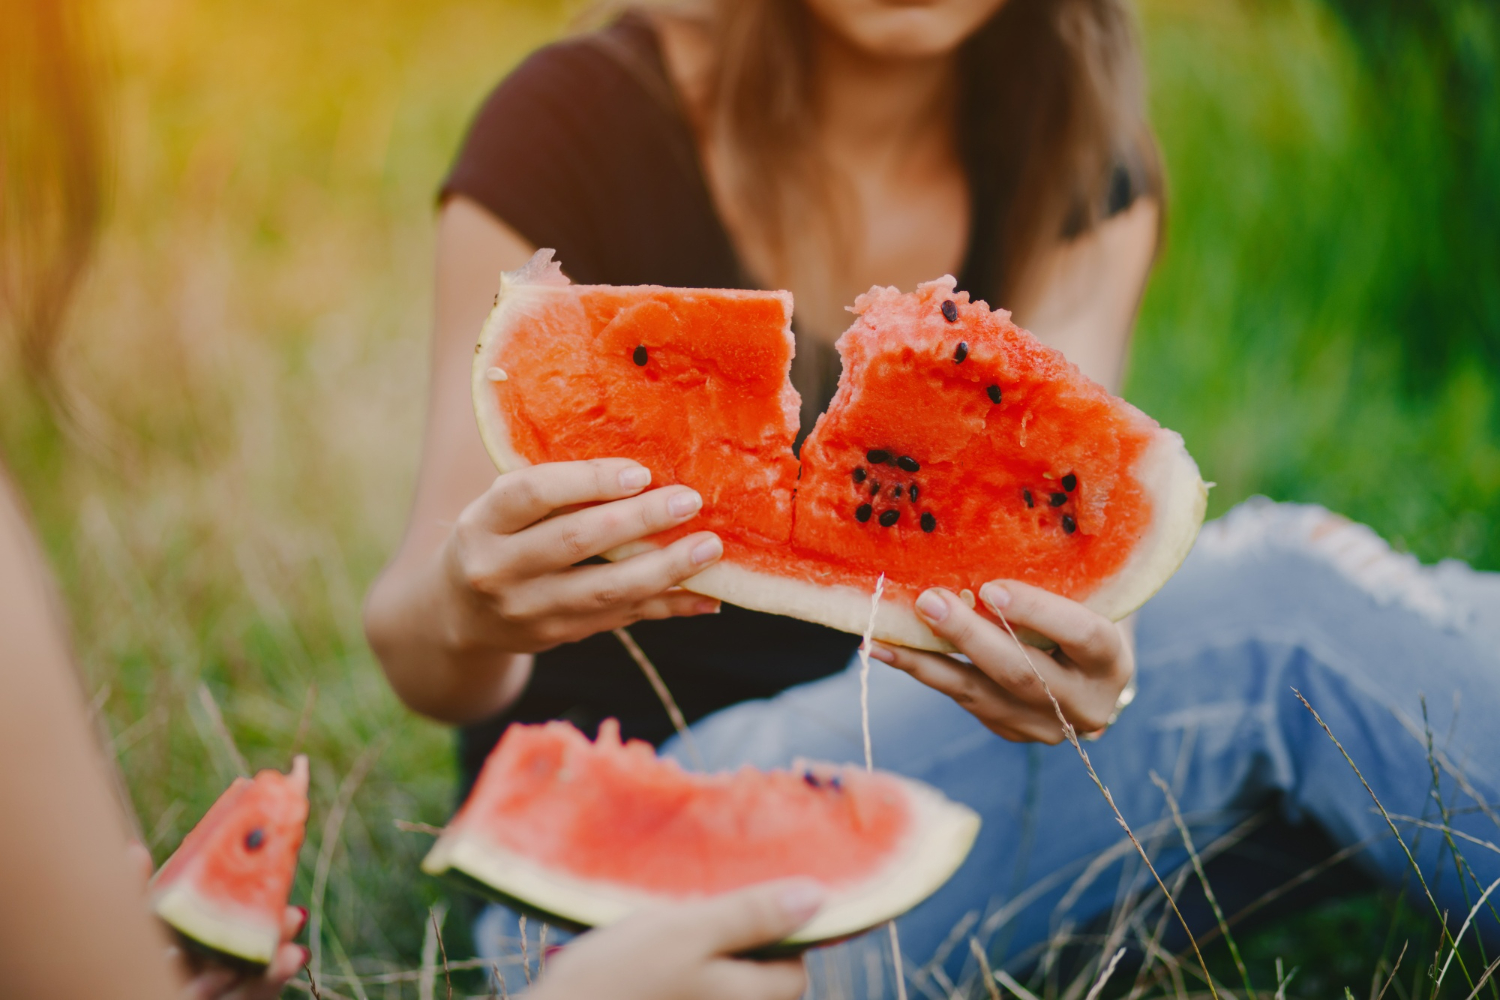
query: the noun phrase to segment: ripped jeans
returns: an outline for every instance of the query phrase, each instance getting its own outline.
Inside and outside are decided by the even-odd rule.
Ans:
[[[1170,886],[1188,858],[1159,781],[1170,789],[1198,851],[1211,856],[1266,822],[1308,831],[1347,855],[1366,877],[1396,887],[1410,868],[1405,852],[1348,761],[1296,692],[1318,712],[1395,824],[1455,930],[1480,894],[1500,876],[1500,852],[1468,841],[1500,842],[1500,574],[1479,573],[1452,561],[1428,568],[1392,551],[1370,530],[1316,508],[1255,499],[1206,526],[1181,571],[1139,613],[1136,632],[1139,693],[1134,702],[1100,740],[1084,745],[1100,778]],[[947,996],[949,984],[973,973],[976,944],[994,965],[1025,968],[1042,958],[1049,938],[1129,912],[1156,887],[1073,747],[1009,743],[991,734],[955,702],[876,662],[870,676],[870,721],[876,766],[923,780],[980,812],[984,822],[974,849],[952,881],[898,922],[906,976],[917,995]],[[711,768],[788,766],[794,758],[862,762],[858,663],[838,675],[716,713],[693,726],[694,739]],[[815,981],[840,984],[832,993],[891,996],[889,938],[880,932],[810,956]],[[498,957],[488,945],[515,923],[492,907],[475,925],[480,954]],[[1268,891],[1297,874],[1263,863],[1250,869]],[[1483,910],[1467,933],[1500,940],[1500,925]],[[1441,828],[1444,815],[1468,867],[1457,867]],[[1113,947],[1131,943],[1128,921],[1115,920]]]

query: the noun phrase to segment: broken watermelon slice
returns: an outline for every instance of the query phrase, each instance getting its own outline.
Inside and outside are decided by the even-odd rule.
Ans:
[[[789,292],[572,285],[543,249],[521,270],[506,275],[475,352],[472,389],[480,430],[491,457],[502,471],[540,462],[620,456],[649,467],[655,487],[679,482],[699,490],[705,506],[691,523],[607,554],[618,559],[699,530],[715,530],[724,541],[725,557],[683,586],[748,608],[797,617],[862,634],[876,578],[888,579],[875,637],[915,647],[947,650],[911,609],[917,594],[936,585],[970,597],[989,579],[1016,579],[1049,589],[1117,620],[1139,607],[1174,573],[1191,547],[1206,510],[1206,488],[1180,437],[1084,376],[1060,354],[942,278],[907,293],[877,287],[855,300],[855,322],[836,344],[845,365],[836,395],[795,457],[799,399],[788,378],[793,351]]]
[[[579,928],[610,924],[648,905],[705,897],[782,877],[809,876],[827,886],[829,899],[817,916],[784,944],[803,945],[846,937],[904,913],[942,886],[967,856],[979,828],[978,815],[926,785],[887,773],[841,765],[800,763],[790,771],[740,771],[707,775],[687,772],[640,740],[621,743],[615,720],[605,720],[594,743],[566,722],[510,726],[486,762],[470,796],[421,865],[428,874],[445,875],[561,926]]]
[[[157,915],[192,943],[236,960],[258,966],[269,965],[280,943],[284,916],[293,881],[308,814],[308,764],[306,756],[297,756],[288,775],[265,769],[252,778],[237,777],[151,880],[150,903]]]

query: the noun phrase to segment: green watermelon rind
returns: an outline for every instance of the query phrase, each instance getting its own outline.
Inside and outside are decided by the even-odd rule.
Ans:
[[[903,840],[902,848],[885,861],[881,869],[859,884],[834,891],[819,914],[776,947],[792,950],[846,938],[902,915],[944,886],[967,857],[979,830],[980,818],[972,809],[950,800],[926,784],[892,775],[909,796],[917,825]],[[674,901],[639,890],[550,871],[533,860],[493,843],[476,830],[457,825],[444,832],[422,863],[423,871],[571,930],[610,925],[646,908]]]
[[[280,943],[281,925],[258,920],[242,908],[216,905],[198,893],[188,883],[176,883],[153,899],[153,911],[175,931],[199,945],[255,966],[263,967],[270,964]]]
[[[1179,434],[1158,426],[1135,471],[1153,511],[1151,526],[1125,564],[1080,603],[1117,622],[1143,606],[1175,573],[1191,550],[1206,514],[1208,488]],[[471,385],[478,428],[488,454],[502,473],[531,464],[515,450],[488,371],[501,359],[510,330],[531,311],[569,294],[570,282],[553,259],[553,250],[541,249],[520,270],[504,273],[495,305],[485,323],[475,350]],[[861,636],[870,625],[870,600],[874,579],[868,590],[760,572],[723,561],[682,582],[683,588],[749,609],[803,619]],[[956,652],[951,644],[934,634],[918,617],[909,602],[884,599],[874,621],[873,637],[883,642],[939,652]],[[605,558],[617,561],[661,547],[648,538],[604,552]],[[1045,648],[1053,643],[1021,629],[1022,639]]]

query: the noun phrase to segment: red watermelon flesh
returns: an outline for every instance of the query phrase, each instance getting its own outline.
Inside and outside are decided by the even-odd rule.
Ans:
[[[931,585],[975,593],[989,579],[1022,579],[1079,601],[1116,620],[1142,604],[1181,564],[1203,519],[1207,491],[1179,436],[1089,380],[1060,354],[942,278],[907,294],[878,286],[857,299],[854,323],[837,343],[845,367],[834,400],[794,458],[798,398],[788,379],[793,344],[789,293],[571,285],[542,250],[525,268],[507,276],[475,352],[474,398],[483,440],[501,470],[538,462],[616,456],[635,458],[653,471],[653,484],[686,483],[704,495],[704,509],[690,524],[608,554],[617,559],[698,530],[716,530],[725,541],[725,558],[684,586],[744,606],[863,632],[875,579],[884,572],[888,584],[874,633],[886,640],[927,648],[946,649],[910,609],[917,594]]]
[[[977,816],[927,787],[889,774],[843,766],[804,764],[793,770],[764,772],[749,769],[710,775],[689,773],[639,740],[621,743],[615,722],[607,720],[594,743],[564,722],[510,726],[486,763],[470,797],[422,864],[432,874],[454,873],[564,923],[591,926],[608,923],[648,904],[712,895],[772,879],[800,875],[819,879],[832,893],[823,913],[797,936],[802,942],[842,936],[900,914],[940,886],[966,855],[978,826]]]
[[[308,766],[306,756],[297,756],[289,775],[266,769],[252,779],[237,777],[152,879],[151,906],[160,917],[186,937],[206,947],[252,964],[269,964],[279,946],[285,909],[289,898],[308,815]]]

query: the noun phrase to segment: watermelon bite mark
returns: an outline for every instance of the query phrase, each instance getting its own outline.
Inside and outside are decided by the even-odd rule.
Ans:
[[[1015,578],[1075,599],[1116,620],[1138,607],[1173,573],[1193,543],[1206,506],[1206,488],[1178,436],[1089,380],[1059,354],[943,277],[906,294],[879,286],[855,300],[855,321],[837,343],[845,368],[830,406],[794,457],[800,401],[788,378],[794,345],[788,292],[571,285],[544,249],[519,271],[507,274],[475,353],[473,391],[480,433],[502,471],[537,462],[623,456],[647,465],[657,486],[680,482],[699,490],[705,506],[691,523],[606,554],[619,559],[700,530],[715,530],[724,541],[724,558],[684,586],[739,605],[863,632],[873,580],[883,572],[889,581],[875,633],[879,639],[925,648],[946,649],[911,610],[916,595],[931,586],[974,591],[991,579]]]

